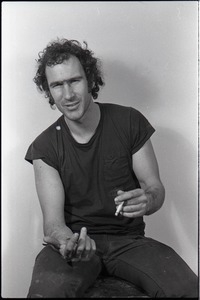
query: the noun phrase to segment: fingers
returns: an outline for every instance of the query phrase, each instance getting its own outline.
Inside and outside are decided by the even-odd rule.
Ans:
[[[131,218],[143,216],[146,212],[146,208],[148,201],[147,196],[144,191],[143,189],[136,189],[134,190],[129,191],[122,193],[118,193],[118,196],[113,200],[115,200],[115,204],[119,207],[120,204],[123,203],[125,204],[121,207],[121,208],[119,213],[124,216],[127,217]]]
[[[124,192],[125,191],[119,190],[117,191],[117,195],[122,195]]]
[[[123,207],[121,211],[124,212],[128,213],[130,212],[134,212],[132,211],[136,212],[143,211],[141,210],[145,209],[146,205],[146,203],[139,203],[141,204],[133,205],[127,205]]]
[[[138,210],[140,211],[125,212],[123,211],[119,213],[125,217],[132,218],[136,218],[144,216],[145,212],[145,210]]]
[[[141,203],[137,205],[131,205],[123,207],[122,212],[121,210],[121,215],[125,216],[126,217],[132,218],[139,217],[143,216],[146,212],[146,205],[148,204],[144,203]]]
[[[77,261],[79,260],[83,261],[87,261],[91,259],[91,258],[94,254],[96,250],[96,245],[94,241],[95,240],[90,239],[90,238],[87,234],[87,229],[84,227],[83,227],[80,232],[80,234],[78,244],[76,250],[75,259],[74,257],[73,261]]]
[[[136,189],[134,190],[128,191],[118,194],[118,195],[114,200],[117,205],[121,203],[119,202],[130,200],[135,203],[136,200],[137,202],[137,198],[140,197],[145,194],[144,190],[142,189]]]
[[[80,236],[78,242],[78,244],[76,250],[76,258],[81,259],[82,254],[85,249],[87,242],[86,243],[87,233],[87,229],[84,227],[83,227],[80,232]]]
[[[79,235],[78,233],[74,233],[71,237],[72,238],[67,239],[65,242],[60,245],[60,250],[59,250],[64,259],[71,259],[73,254],[74,248],[76,248],[76,245],[78,241]]]
[[[96,245],[94,241],[87,235],[87,230],[84,226],[79,233],[75,233],[70,237],[64,238],[66,239],[59,240],[53,237],[46,236],[44,237],[44,241],[45,245],[49,244],[54,250],[59,251],[63,258],[68,260],[77,261],[86,261],[91,259],[91,258],[94,254],[96,250]]]
[[[95,254],[96,250],[96,246],[95,241],[91,239],[87,236],[86,242],[86,246],[84,251],[83,252],[81,257],[81,261],[86,261],[90,260],[93,255]]]
[[[79,233],[81,234],[75,233],[68,239],[59,246],[59,251],[63,258],[73,262],[82,261],[87,261],[91,259],[91,258],[94,254],[96,250],[96,245],[94,241],[87,235],[87,230],[84,226]]]

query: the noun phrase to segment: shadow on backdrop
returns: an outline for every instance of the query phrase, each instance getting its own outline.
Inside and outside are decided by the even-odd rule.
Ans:
[[[176,245],[176,249],[179,248],[179,253],[181,253],[180,244],[181,235],[177,232],[180,230],[185,236],[190,244],[194,249],[198,250],[197,246],[198,238],[196,229],[198,229],[198,219],[197,186],[197,153],[191,143],[181,134],[168,128],[158,127],[156,135],[154,136],[154,140],[157,146],[156,152],[159,161],[163,163],[160,169],[162,176],[166,181],[166,198],[164,206],[166,206],[168,214],[164,214],[161,209],[162,218],[161,219],[162,222],[159,230],[163,231],[168,240],[171,240]],[[156,224],[153,225],[153,219],[150,225],[156,229]]]
[[[176,131],[166,127],[156,126],[156,132],[152,138],[161,173],[161,178],[165,180],[164,184],[166,188],[166,198],[165,203],[162,209],[150,218],[149,224],[151,227],[150,232],[155,232],[157,236],[162,237],[173,246],[172,243],[180,254],[183,252],[179,232],[180,228],[192,248],[197,250],[197,240],[196,229],[198,226],[198,217],[197,196],[196,192],[197,186],[196,176],[197,170],[196,150],[192,144],[186,139],[184,135]],[[121,62],[107,59],[103,65],[105,86],[101,92],[102,102],[111,102],[134,107],[140,110],[145,115],[153,117],[162,110],[162,107],[166,107],[163,102],[161,90],[148,68],[135,64],[134,68],[129,68]],[[169,114],[169,126],[171,116]]]

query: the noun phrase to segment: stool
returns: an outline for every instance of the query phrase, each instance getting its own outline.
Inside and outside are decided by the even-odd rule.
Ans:
[[[84,296],[84,298],[149,298],[144,292],[137,287],[130,283],[126,281],[116,277],[110,276],[104,276],[100,275],[96,280],[93,286],[90,287],[86,292]]]

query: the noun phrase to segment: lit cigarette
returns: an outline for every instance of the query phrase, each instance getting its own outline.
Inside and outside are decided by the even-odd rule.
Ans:
[[[116,213],[115,211],[115,216],[117,216],[121,210],[124,203],[124,201],[122,201],[117,208]]]

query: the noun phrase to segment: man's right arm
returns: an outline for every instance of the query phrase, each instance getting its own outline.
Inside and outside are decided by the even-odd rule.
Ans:
[[[35,177],[36,188],[42,211],[43,215],[43,219],[44,241],[56,247],[65,258],[67,256],[71,258],[75,247],[77,248],[76,252],[78,253],[78,260],[88,260],[94,253],[96,249],[95,243],[87,236],[87,232],[86,228],[82,228],[80,234],[72,232],[70,228],[66,226],[65,222],[64,213],[64,207],[65,197],[64,188],[59,174],[57,170],[47,164],[40,159],[38,159],[33,161]]]

